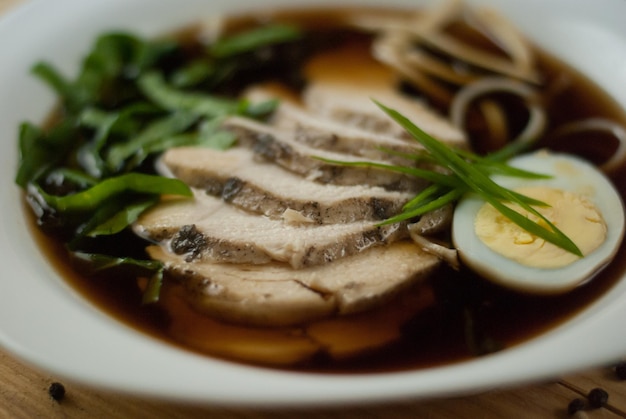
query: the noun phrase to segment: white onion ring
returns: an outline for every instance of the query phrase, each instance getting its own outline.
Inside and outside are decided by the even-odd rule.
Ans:
[[[395,70],[408,81],[434,99],[434,101],[447,104],[451,101],[453,96],[451,92],[441,85],[406,62],[402,34],[390,33],[385,36],[378,38],[373,45],[373,56],[380,61],[388,65]]]
[[[585,131],[604,131],[609,133],[615,137],[619,142],[618,146],[611,158],[598,167],[605,172],[610,172],[620,167],[626,163],[626,129],[621,125],[613,121],[601,118],[590,118],[585,120],[572,122],[559,127],[552,135],[552,137],[559,137]]]
[[[450,109],[450,119],[453,125],[463,130],[465,123],[465,117],[471,103],[477,98],[484,95],[495,92],[506,92],[518,95],[524,99],[528,107],[529,113],[529,119],[525,129],[512,141],[519,143],[531,143],[537,140],[541,135],[545,129],[547,121],[544,109],[535,101],[537,94],[535,90],[529,86],[521,82],[509,79],[498,77],[489,77],[470,84],[460,90],[453,100]]]
[[[473,65],[499,74],[504,75],[523,80],[530,83],[535,84],[539,84],[539,78],[535,71],[530,71],[526,68],[521,67],[516,63],[511,61],[473,47],[465,43],[461,42],[450,36],[442,33],[432,33],[427,36],[423,37],[422,41],[432,47],[437,49],[446,54]]]
[[[500,148],[506,145],[507,139],[508,127],[507,118],[504,111],[501,106],[494,101],[489,99],[480,102],[479,107],[489,129],[491,135],[490,142],[491,146],[496,145],[496,148]]]
[[[408,229],[412,240],[425,252],[433,255],[445,262],[454,269],[456,270],[460,269],[460,263],[457,250],[455,249],[446,247],[436,243],[421,235],[416,230],[409,227]]]
[[[404,57],[405,62],[428,74],[450,83],[462,86],[478,79],[479,75],[469,74],[462,74],[454,70],[446,63],[428,54],[420,48],[413,48],[405,52]]]
[[[471,16],[475,19],[480,27],[480,31],[488,37],[497,45],[504,50],[515,64],[515,66],[528,74],[534,74],[535,58],[533,52],[526,39],[516,28],[512,23],[501,14],[487,8],[483,8],[474,11]]]
[[[422,14],[410,14],[407,18],[391,19],[387,16],[361,15],[354,18],[350,21],[354,26],[371,31],[386,34],[391,33],[400,34],[408,38],[405,53],[409,52],[413,42],[425,44],[440,51],[449,56],[477,67],[499,74],[523,80],[537,85],[540,81],[533,64],[533,56],[524,39],[512,29],[507,30],[504,17],[495,17],[493,12],[485,12],[476,15],[481,24],[483,34],[491,38],[497,38],[493,41],[502,47],[509,56],[505,58],[465,43],[447,34],[442,30],[455,19],[462,20],[465,9],[459,0],[451,0],[442,3],[437,3],[438,7],[433,8]]]

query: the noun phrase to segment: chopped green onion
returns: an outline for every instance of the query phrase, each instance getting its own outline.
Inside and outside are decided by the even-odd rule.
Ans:
[[[452,187],[456,187],[461,184],[454,178],[446,174],[440,173],[430,170],[422,169],[415,167],[393,165],[368,161],[355,161],[349,162],[330,159],[315,156],[315,158],[321,161],[333,164],[350,167],[369,167],[392,171],[412,176],[436,183]]]
[[[454,202],[458,200],[466,191],[462,189],[453,189],[448,191],[444,194],[432,199],[423,200],[405,209],[399,214],[383,221],[378,225],[386,225],[404,221],[420,216]]]
[[[512,221],[527,231],[575,255],[582,256],[580,249],[561,231],[533,207],[531,205],[546,205],[541,202],[514,192],[495,183],[489,176],[489,171],[479,164],[473,164],[465,160],[462,155],[434,138],[419,128],[404,116],[394,110],[376,102],[379,107],[400,125],[433,156],[440,165],[448,169],[471,191],[477,194],[483,199]],[[541,219],[549,228],[545,228],[506,206],[503,202],[515,203],[525,210]]]

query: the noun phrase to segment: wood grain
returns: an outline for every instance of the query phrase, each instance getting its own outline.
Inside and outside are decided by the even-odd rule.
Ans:
[[[327,418],[453,418],[457,419],[492,418],[565,418],[569,417],[606,418],[626,418],[626,382],[618,379],[611,365],[566,377],[554,382],[540,383],[530,386],[488,392],[473,396],[357,407],[286,410],[257,410],[185,405],[109,392],[69,382],[63,382],[66,392],[65,397],[58,402],[48,395],[49,386],[58,379],[23,363],[4,351],[0,350],[0,418],[26,419],[37,418],[165,418],[178,419],[199,417],[216,419],[237,418],[245,419],[294,418],[312,419]],[[585,398],[590,390],[598,387],[605,389],[609,394],[609,405],[599,409],[588,408],[574,416],[568,416],[567,405],[575,398]],[[0,0],[0,14],[7,12],[25,0]]]
[[[63,382],[66,392],[63,400],[55,401],[49,396],[48,389],[57,379],[20,362],[4,352],[0,352],[0,417],[20,419],[39,418],[134,418],[138,419],[159,418],[184,418],[207,417],[215,419],[238,418],[245,419],[294,418],[312,419],[331,418],[455,418],[459,419],[488,418],[567,418],[567,405],[575,398],[583,398],[592,388],[601,387],[610,394],[609,406],[599,409],[588,409],[583,412],[587,418],[615,418],[626,417],[625,401],[626,382],[617,380],[612,369],[608,367],[565,378],[557,382],[540,383],[530,386],[499,391],[492,391],[473,396],[381,405],[325,409],[252,410],[176,404],[104,391],[69,382]]]

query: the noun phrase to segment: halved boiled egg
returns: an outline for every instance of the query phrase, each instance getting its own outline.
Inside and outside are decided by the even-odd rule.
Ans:
[[[591,164],[574,156],[541,151],[517,157],[508,161],[511,166],[551,176],[546,179],[529,179],[494,175],[493,180],[500,185],[548,204],[544,207],[534,207],[576,244],[584,256],[580,257],[566,251],[524,230],[506,218],[475,194],[469,194],[458,203],[453,218],[452,239],[462,261],[469,267],[487,279],[506,287],[524,291],[544,294],[566,292],[587,281],[609,263],[616,254],[624,234],[624,208],[621,198],[609,180]],[[534,215],[527,215],[538,222]]]

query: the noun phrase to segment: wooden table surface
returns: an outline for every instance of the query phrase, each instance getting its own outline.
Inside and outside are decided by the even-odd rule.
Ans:
[[[0,418],[186,418],[205,417],[214,419],[231,418],[356,418],[537,418],[566,418],[568,405],[575,398],[585,398],[591,389],[601,387],[609,393],[609,405],[599,409],[588,408],[572,417],[605,418],[626,418],[626,381],[619,380],[612,365],[528,386],[492,391],[471,396],[370,406],[289,410],[261,410],[239,409],[210,406],[194,406],[177,404],[108,392],[69,382],[63,382],[66,393],[61,401],[55,401],[48,393],[50,385],[60,380],[24,363],[0,349]],[[25,0],[0,0],[0,14],[5,13]]]

